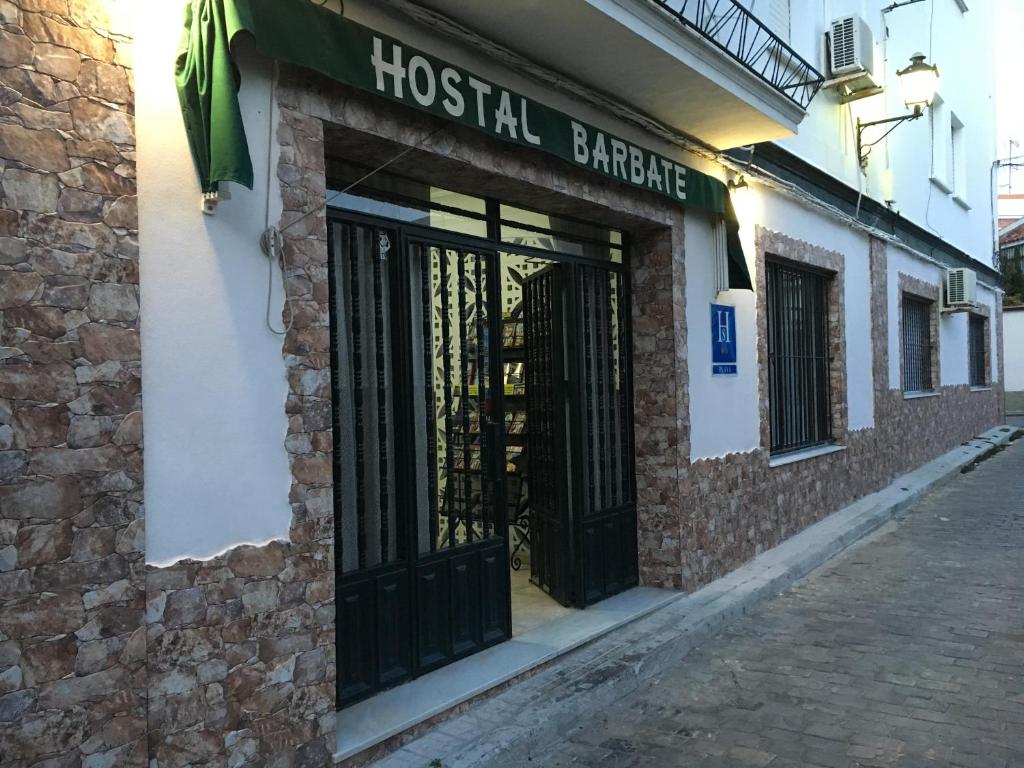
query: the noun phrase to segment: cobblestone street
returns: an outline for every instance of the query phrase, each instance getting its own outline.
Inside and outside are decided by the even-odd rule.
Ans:
[[[866,766],[997,768],[1024,764],[1024,441],[1020,441],[939,489],[866,542],[815,572],[794,588],[765,603],[650,685],[580,724],[555,747],[540,754],[520,755],[516,765],[546,768],[569,766],[695,766],[843,767]]]

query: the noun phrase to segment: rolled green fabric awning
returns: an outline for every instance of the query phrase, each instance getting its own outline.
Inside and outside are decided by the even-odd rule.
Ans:
[[[482,132],[494,138],[551,154],[586,170],[667,197],[684,206],[704,209],[725,218],[731,287],[750,289],[751,281],[740,243],[738,223],[725,185],[720,180],[620,138],[350,20],[305,0],[189,0],[185,15],[185,30],[176,63],[175,76],[186,129],[203,192],[214,192],[220,182],[231,181],[253,188],[253,174],[238,97],[240,77],[230,49],[239,33],[251,34],[260,53],[276,60],[314,70],[334,80]]]
[[[237,95],[240,82],[239,72],[231,56],[230,45],[236,34],[244,28],[238,18],[236,3],[219,0],[194,0],[186,5],[184,33],[174,70],[182,113],[196,169],[203,192],[213,192],[220,181],[233,181],[251,189],[253,185],[253,172]]]

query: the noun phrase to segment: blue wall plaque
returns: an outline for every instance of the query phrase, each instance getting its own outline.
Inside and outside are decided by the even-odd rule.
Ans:
[[[734,375],[738,373],[737,358],[735,307],[712,303],[711,308],[711,323],[712,371],[713,375]]]

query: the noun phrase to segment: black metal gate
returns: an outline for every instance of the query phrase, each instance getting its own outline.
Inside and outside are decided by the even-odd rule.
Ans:
[[[332,220],[330,230],[330,267],[334,369],[335,495],[337,542],[338,703],[343,706],[508,638],[510,629],[505,509],[503,503],[503,435],[490,390],[500,363],[488,342],[497,333],[489,307],[497,303],[496,253],[407,236],[399,228],[360,220]]]
[[[533,581],[565,605],[589,605],[637,583],[636,505],[633,477],[627,331],[624,307],[625,282],[622,273],[579,264],[555,264],[527,278],[523,283],[525,332],[527,352],[527,399],[531,477],[531,564]]]
[[[342,707],[509,638],[511,631],[505,398],[502,301],[500,245],[356,214],[331,212],[329,229],[333,373],[337,597],[338,705]],[[536,583],[565,605],[585,606],[637,583],[636,518],[629,383],[628,295],[622,263],[596,266],[523,246],[519,249],[551,263],[523,282],[523,327],[528,431],[525,436],[529,482],[532,574]]]
[[[530,549],[531,577],[535,583],[564,605],[575,602],[573,578],[570,506],[569,442],[567,433],[568,381],[565,353],[565,316],[566,284],[563,265],[551,265],[523,280],[523,311],[526,357],[526,394],[530,480]]]
[[[590,605],[638,583],[637,523],[634,481],[628,326],[625,279],[623,273],[577,263],[573,268],[573,323],[575,346],[571,359],[577,368],[573,377],[578,402],[573,426],[576,433],[576,496],[578,549],[577,561],[581,574],[581,604]]]

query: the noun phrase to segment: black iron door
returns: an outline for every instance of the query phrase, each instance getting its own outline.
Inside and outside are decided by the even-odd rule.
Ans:
[[[531,572],[534,581],[565,605],[589,605],[637,584],[637,546],[628,360],[629,354],[624,278],[620,272],[579,264],[554,264],[524,280],[524,326],[527,355],[527,421],[529,425]]]
[[[412,290],[412,388],[417,412],[409,438],[415,445],[418,460],[414,487],[419,498],[413,588],[416,612],[415,652],[417,672],[428,671],[510,637],[510,598],[506,512],[504,502],[504,458],[500,361],[493,339],[501,339],[500,312],[491,311],[500,301],[496,253],[415,237],[406,240]]]
[[[402,489],[403,450],[394,430],[405,405],[395,386],[399,383],[401,332],[392,300],[398,280],[397,263],[387,257],[397,238],[397,230],[333,222],[330,235],[331,331],[333,385],[334,495],[336,522],[338,701],[343,706],[408,678],[415,671],[410,639],[411,625],[408,537],[409,505],[414,502]]]
[[[524,343],[526,358],[527,449],[530,477],[530,560],[532,581],[565,606],[576,603],[572,549],[573,540],[570,513],[570,467],[567,428],[569,404],[568,372],[565,354],[565,333],[566,273],[571,267],[556,263],[525,278],[522,285],[523,299]]]
[[[492,351],[498,302],[495,254],[408,235],[399,228],[370,219],[332,220],[330,230],[331,333],[333,365],[338,663],[338,703],[342,707],[509,637],[509,586],[503,480],[503,444],[500,385],[492,395],[492,382],[500,382],[500,361]]]
[[[576,547],[582,605],[589,605],[638,584],[636,501],[634,483],[630,379],[630,353],[625,278],[622,272],[578,264],[573,267],[572,308],[574,333],[567,336],[573,343],[570,368],[575,391],[574,446],[575,513]]]

